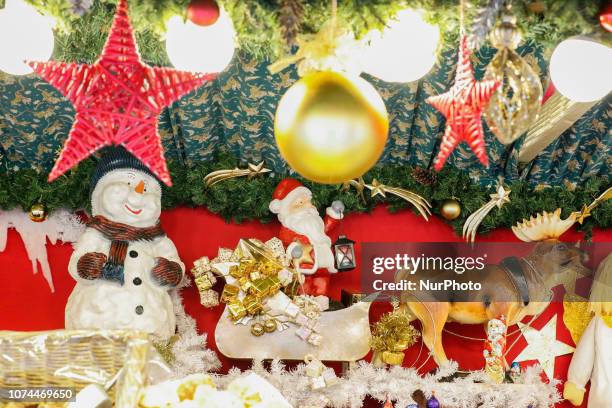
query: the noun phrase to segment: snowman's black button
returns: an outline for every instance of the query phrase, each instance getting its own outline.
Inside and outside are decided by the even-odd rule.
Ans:
[[[135,308],[135,310],[136,314],[141,315],[144,311],[144,310],[143,306],[139,305]]]
[[[131,250],[130,252],[129,250],[129,254],[131,258],[135,258],[138,257],[138,252],[134,250]]]
[[[137,277],[133,279],[133,284],[137,286],[141,284],[142,282],[142,280],[138,277]]]

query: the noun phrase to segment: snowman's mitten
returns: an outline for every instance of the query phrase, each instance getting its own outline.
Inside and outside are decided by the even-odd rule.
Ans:
[[[106,254],[95,252],[89,252],[80,257],[77,263],[77,273],[81,278],[89,280],[93,280],[99,278],[102,272],[103,267],[106,262],[107,258]]]
[[[161,257],[156,257],[156,264],[152,270],[152,276],[155,281],[161,286],[177,286],[181,281],[183,272],[181,266],[177,262],[171,261],[165,258]]]

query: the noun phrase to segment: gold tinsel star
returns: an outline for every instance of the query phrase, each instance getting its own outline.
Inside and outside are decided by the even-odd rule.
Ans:
[[[503,185],[499,184],[498,188],[496,193],[490,194],[490,198],[495,201],[495,205],[499,208],[501,208],[505,203],[509,203],[510,201],[509,194],[510,196],[511,190],[507,190],[507,192],[504,188]]]
[[[371,184],[371,189],[370,187],[371,193],[371,197],[374,197],[378,195],[383,196],[381,197],[386,198],[385,189],[386,186],[384,184],[380,183],[375,179],[374,179]]]
[[[296,259],[295,260],[296,265],[307,264],[314,264],[314,261],[311,255],[312,249],[313,251],[313,246],[309,244],[305,244],[307,245],[302,245],[303,252],[301,257]]]
[[[591,216],[591,209],[587,206],[585,204],[581,212],[577,213],[576,220],[578,223],[582,225],[584,221],[587,217]]]

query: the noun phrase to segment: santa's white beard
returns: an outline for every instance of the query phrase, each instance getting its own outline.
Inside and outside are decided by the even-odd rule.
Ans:
[[[315,268],[326,268],[331,272],[336,272],[333,254],[331,248],[331,239],[325,234],[325,223],[315,208],[308,208],[289,214],[287,211],[281,211],[278,216],[279,220],[283,226],[293,231],[298,234],[306,236],[313,247],[315,254]]]

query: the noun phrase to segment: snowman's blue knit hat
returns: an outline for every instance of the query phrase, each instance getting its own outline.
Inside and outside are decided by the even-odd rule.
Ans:
[[[100,179],[109,172],[120,169],[134,169],[150,175],[158,181],[157,177],[153,174],[149,168],[131,154],[122,146],[111,146],[101,150],[102,155],[92,175],[90,182],[90,196]]]

